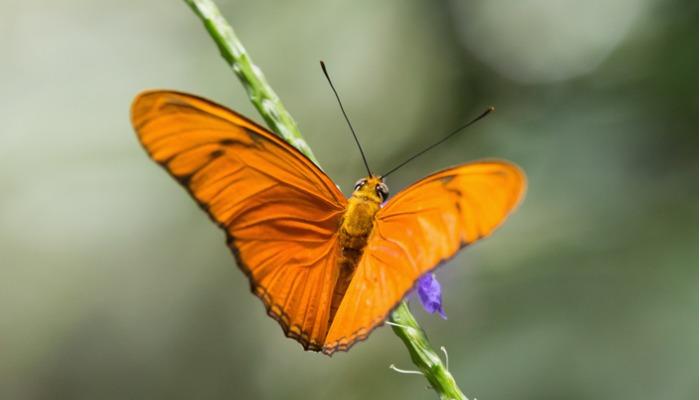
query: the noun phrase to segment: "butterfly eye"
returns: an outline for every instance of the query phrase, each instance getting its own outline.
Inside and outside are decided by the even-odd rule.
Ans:
[[[388,188],[385,183],[381,183],[377,185],[375,190],[376,190],[377,195],[384,201],[388,198],[389,194],[389,192]]]
[[[365,179],[361,179],[357,181],[354,187],[355,192],[356,191],[360,189],[366,182],[366,180]]]

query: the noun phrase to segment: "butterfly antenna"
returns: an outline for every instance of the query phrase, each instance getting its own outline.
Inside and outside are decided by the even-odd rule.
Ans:
[[[386,173],[381,175],[382,179],[386,177],[411,161],[444,142],[453,136],[459,133],[464,129],[475,123],[485,117],[492,112],[495,111],[495,107],[490,107],[477,117],[460,127],[456,129],[440,140],[424,149],[393,168]]]
[[[368,176],[372,176],[366,157],[361,146],[358,138],[352,126],[345,110],[337,92],[334,86],[328,73],[324,62],[320,61],[323,72],[329,83],[340,107],[343,114],[352,133],[361,154],[363,161],[368,173]]]

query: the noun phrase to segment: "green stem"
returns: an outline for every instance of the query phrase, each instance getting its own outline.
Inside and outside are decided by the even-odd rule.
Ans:
[[[310,148],[303,138],[295,122],[276,94],[267,82],[261,70],[253,64],[247,52],[235,34],[232,28],[221,14],[215,3],[211,0],[184,0],[200,18],[210,35],[217,45],[222,56],[228,63],[247,91],[250,100],[264,119],[271,130],[279,135],[286,141],[294,146],[318,165],[317,161]]]
[[[184,0],[202,21],[210,35],[217,45],[223,57],[231,67],[245,88],[251,101],[265,120],[270,129],[303,153],[318,165],[317,161],[308,145],[304,140],[295,122],[265,79],[260,69],[254,65],[250,57],[230,26],[212,0]],[[432,349],[424,332],[411,313],[406,303],[402,302],[390,316],[393,330],[401,339],[408,349],[412,360],[443,400],[451,399],[466,400],[452,376],[438,354]]]
[[[409,351],[412,361],[419,369],[439,395],[441,400],[467,400],[466,396],[462,393],[453,377],[448,370],[447,366],[436,352],[432,348],[428,340],[427,336],[411,313],[406,302],[402,302],[392,313],[390,317],[391,326],[396,335],[400,337]]]

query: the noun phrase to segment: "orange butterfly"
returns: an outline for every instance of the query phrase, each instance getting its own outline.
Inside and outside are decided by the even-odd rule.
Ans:
[[[138,96],[132,105],[131,118],[139,139],[150,156],[184,186],[198,203],[227,234],[227,242],[243,272],[249,277],[252,291],[263,301],[269,315],[278,321],[287,336],[296,339],[307,350],[321,351],[329,355],[338,350],[346,350],[384,322],[390,312],[414,286],[419,278],[453,256],[463,247],[490,234],[518,204],[526,186],[524,173],[516,166],[505,161],[485,161],[463,164],[437,172],[415,183],[384,204],[389,194],[382,177],[370,175],[358,181],[350,198],[346,199],[331,179],[303,154],[271,132],[231,110],[199,97],[171,91],[149,91]]]

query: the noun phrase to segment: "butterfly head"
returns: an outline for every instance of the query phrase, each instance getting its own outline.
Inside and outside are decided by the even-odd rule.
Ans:
[[[385,202],[389,196],[389,190],[382,177],[376,176],[370,176],[358,180],[355,185],[352,196],[374,201],[381,203]]]

